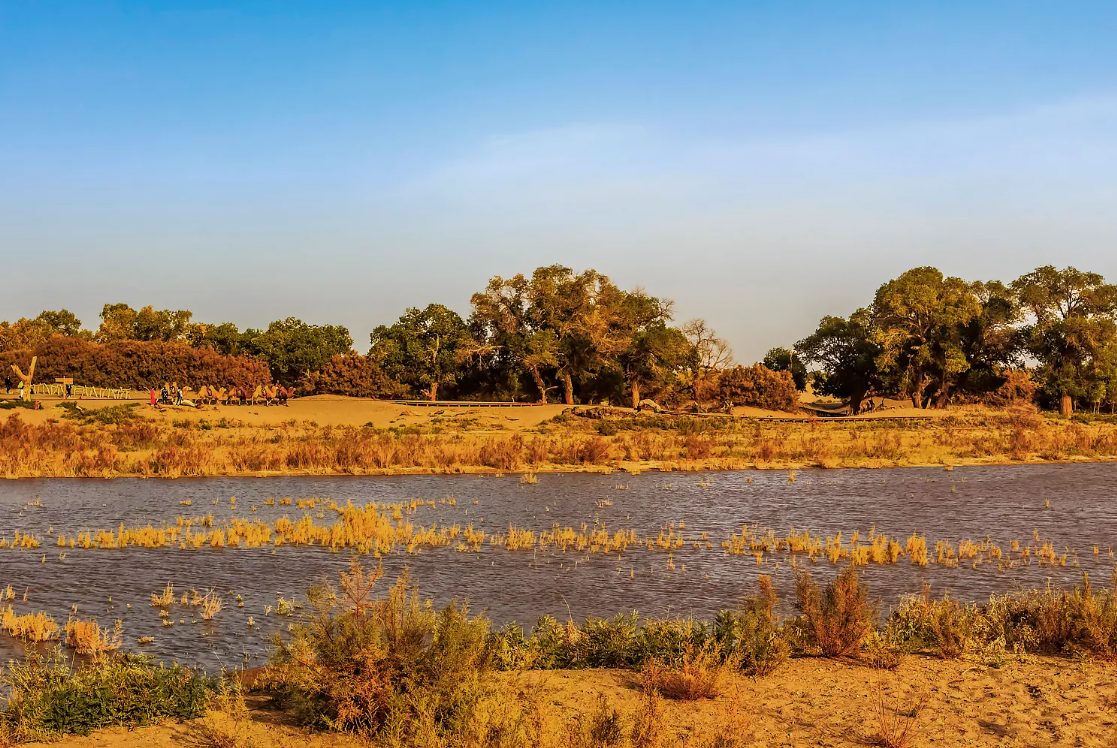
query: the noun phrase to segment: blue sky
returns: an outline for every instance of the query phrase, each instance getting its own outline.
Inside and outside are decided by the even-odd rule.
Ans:
[[[199,320],[258,326],[287,315],[348,326],[362,351],[372,326],[392,321],[405,307],[439,301],[467,314],[469,295],[494,274],[509,275],[553,262],[602,270],[621,284],[675,299],[677,318],[706,317],[746,363],[807,334],[824,313],[846,314],[869,300],[877,285],[913,265],[932,264],[964,278],[1012,278],[1040,264],[1075,265],[1117,279],[1117,6],[1110,2],[531,2],[159,2],[0,2],[0,320],[67,306],[92,327],[104,301],[192,309]]]

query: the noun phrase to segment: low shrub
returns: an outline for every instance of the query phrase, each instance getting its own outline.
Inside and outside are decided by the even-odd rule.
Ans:
[[[646,689],[653,689],[668,699],[690,701],[717,697],[722,680],[730,666],[723,661],[714,641],[710,640],[700,647],[689,642],[676,663],[665,663],[658,659],[649,659],[644,664],[641,676],[642,685]]]
[[[759,593],[746,598],[736,610],[724,610],[719,613],[714,622],[714,636],[725,657],[735,657],[744,672],[749,675],[759,676],[769,674],[786,661],[790,651],[790,645],[775,613],[777,597],[769,576],[763,575],[758,579]]]
[[[152,724],[166,718],[185,720],[204,715],[209,696],[217,690],[217,680],[179,666],[165,667],[148,658],[134,655],[97,659],[75,669],[58,649],[45,656],[33,654],[22,664],[12,664],[4,670],[0,683],[10,696],[7,705],[0,715],[0,736],[16,742],[42,740],[66,734],[89,735],[93,730],[110,726],[133,728]]]
[[[867,589],[860,582],[856,569],[851,564],[821,593],[817,584],[812,581],[809,572],[802,571],[797,574],[797,608],[803,614],[807,629],[814,643],[825,657],[848,657],[857,653],[873,628],[876,617],[876,607],[869,603]]]
[[[755,364],[749,367],[739,366],[721,373],[717,391],[718,399],[725,404],[732,406],[749,406],[767,409],[793,412],[798,409],[798,392],[790,371],[774,371],[761,364]]]
[[[618,615],[609,619],[589,618],[576,634],[567,638],[574,650],[573,662],[579,667],[624,668],[637,664],[634,652],[639,620],[635,613]]]
[[[430,602],[422,602],[405,572],[382,599],[371,597],[376,583],[383,575],[380,567],[368,574],[355,559],[347,572],[341,572],[339,588],[324,583],[311,589],[308,596],[314,612],[310,620],[292,626],[288,636],[276,638],[276,651],[265,680],[279,702],[290,707],[304,724],[373,737],[391,736],[406,743],[420,730],[436,729],[440,734],[453,735],[465,730],[472,710],[487,690],[486,620],[469,616],[466,608],[453,603],[436,614]]]
[[[305,373],[299,383],[299,391],[306,394],[331,394],[367,398],[405,398],[411,394],[407,386],[393,380],[384,373],[375,359],[355,353],[343,355],[334,355],[322,368]]]
[[[930,586],[924,583],[920,596],[904,599],[898,609],[891,614],[886,625],[886,638],[907,652],[931,652],[943,659],[955,659],[967,651],[975,634],[975,619],[980,613],[975,607],[962,605],[958,601],[945,597],[935,600],[930,597]]]
[[[1083,574],[1083,585],[1070,591],[1047,588],[993,598],[985,614],[988,620],[982,622],[986,640],[1002,639],[1007,649],[1092,656],[1107,659],[1117,658],[1117,578],[1115,569],[1114,588],[1095,593],[1087,575]]]

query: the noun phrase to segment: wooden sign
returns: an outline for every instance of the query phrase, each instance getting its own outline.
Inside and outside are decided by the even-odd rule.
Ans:
[[[66,377],[54,378],[55,383],[65,385],[73,385],[74,381],[73,378]]]

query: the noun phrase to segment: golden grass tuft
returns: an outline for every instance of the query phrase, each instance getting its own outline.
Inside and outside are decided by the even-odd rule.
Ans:
[[[720,686],[730,667],[723,662],[712,640],[700,647],[688,642],[679,662],[671,666],[654,659],[647,661],[639,678],[645,691],[653,691],[668,699],[686,701],[715,698],[720,692]]]
[[[884,748],[908,748],[918,736],[919,718],[926,700],[917,696],[904,707],[891,703],[878,679],[873,692],[872,715],[874,730],[864,737],[864,742]]]
[[[71,618],[65,626],[66,646],[78,653],[84,655],[102,656],[119,649],[122,644],[122,621],[118,620],[112,630],[100,627],[95,619],[86,620]]]
[[[45,613],[39,612],[31,614],[17,615],[9,605],[0,614],[0,627],[10,635],[28,642],[39,643],[50,641],[57,637],[59,628],[53,618]]]

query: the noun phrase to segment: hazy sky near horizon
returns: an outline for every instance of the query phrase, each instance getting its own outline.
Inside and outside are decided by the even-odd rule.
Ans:
[[[1073,265],[1117,279],[1117,9],[1112,0],[1051,2],[969,0],[721,2],[132,2],[0,0],[0,320],[66,306],[94,328],[103,302],[191,309],[197,320],[259,327],[280,316],[347,325],[362,352],[374,325],[392,322],[405,308],[439,301],[463,313],[490,276],[529,272],[541,263],[597,268],[621,284],[673,299],[678,320],[705,316],[745,363],[807,335],[824,314],[846,314],[869,301],[877,285],[912,266],[930,264],[969,279],[1011,279],[1041,264]]]

